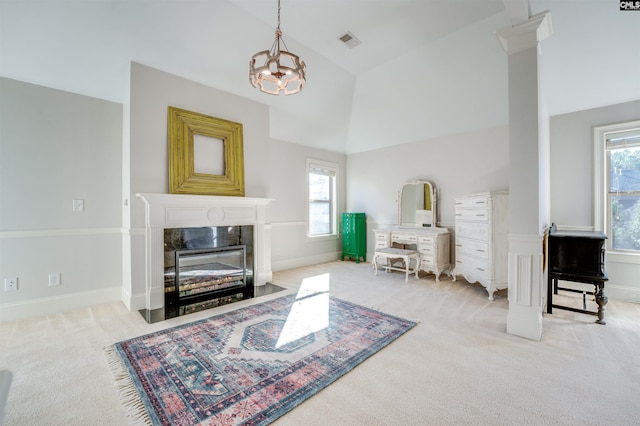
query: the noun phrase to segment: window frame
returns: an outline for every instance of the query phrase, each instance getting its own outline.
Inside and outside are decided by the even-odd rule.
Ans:
[[[611,229],[612,221],[610,217],[611,211],[611,196],[609,191],[610,185],[610,175],[609,170],[610,156],[607,141],[612,135],[616,134],[639,131],[640,133],[640,120],[625,122],[602,126],[593,127],[594,153],[594,223],[596,231],[604,232],[607,236],[611,237]],[[607,253],[616,256],[619,261],[624,261],[625,258],[633,263],[640,263],[640,251],[636,250],[619,250],[612,247],[612,238],[608,238],[606,242],[606,247]]]
[[[336,163],[310,158],[306,158],[306,188],[307,192],[306,203],[306,234],[308,239],[316,241],[326,239],[335,239],[339,237],[338,199],[339,165]],[[311,228],[310,207],[312,203],[310,189],[310,174],[315,169],[326,170],[332,178],[332,185],[329,202],[330,208],[330,232],[323,234],[311,234]]]

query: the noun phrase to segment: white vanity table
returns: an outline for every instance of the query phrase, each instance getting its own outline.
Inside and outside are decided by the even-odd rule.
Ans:
[[[400,193],[399,202],[399,225],[386,228],[381,228],[373,230],[375,237],[375,250],[390,247],[403,248],[415,250],[419,253],[420,260],[418,269],[428,273],[433,273],[437,282],[443,271],[451,269],[450,260],[450,233],[448,229],[435,227],[437,215],[436,216],[437,198],[435,186],[431,182],[425,181],[416,181],[404,185]]]

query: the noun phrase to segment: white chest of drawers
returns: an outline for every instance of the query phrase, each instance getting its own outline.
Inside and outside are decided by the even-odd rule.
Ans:
[[[485,287],[489,295],[489,300],[493,300],[493,293],[497,290],[507,288],[508,248],[508,192],[493,192],[463,196],[455,198],[455,266],[453,272],[454,282],[457,275],[463,275],[468,282],[479,282]]]
[[[418,251],[420,255],[420,265],[419,269],[425,272],[435,274],[435,280],[438,281],[442,272],[451,268],[450,261],[450,234],[449,230],[442,228],[395,228],[391,229],[377,229],[373,231],[375,236],[375,248],[393,247],[393,243],[401,244],[405,244],[409,247]]]

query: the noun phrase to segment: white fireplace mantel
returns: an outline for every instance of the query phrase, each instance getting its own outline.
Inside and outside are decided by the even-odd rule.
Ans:
[[[145,262],[146,308],[152,310],[164,307],[164,228],[253,225],[255,258],[254,285],[263,285],[272,279],[270,240],[270,225],[266,224],[266,206],[273,200],[265,198],[166,194],[148,193],[139,193],[135,195],[145,203]]]

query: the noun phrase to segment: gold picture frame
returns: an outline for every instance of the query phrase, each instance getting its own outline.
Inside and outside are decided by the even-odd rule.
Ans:
[[[169,189],[171,194],[183,194],[244,196],[243,131],[243,124],[169,106],[168,111],[169,178]],[[194,143],[194,136],[201,136],[219,142],[222,147],[222,164],[219,171],[212,173],[197,171],[195,166],[196,162],[206,161],[206,159],[196,158],[196,147]]]

